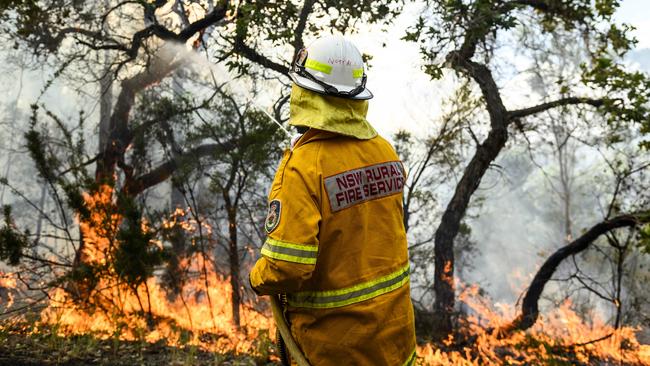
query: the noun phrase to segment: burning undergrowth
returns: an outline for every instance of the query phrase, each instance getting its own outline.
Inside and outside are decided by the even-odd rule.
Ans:
[[[171,346],[195,346],[204,351],[223,353],[248,354],[258,353],[274,330],[273,320],[261,312],[265,305],[255,307],[252,303],[241,303],[237,322],[233,322],[232,287],[229,278],[218,271],[213,248],[205,244],[205,239],[211,236],[212,227],[183,210],[177,210],[153,227],[130,201],[117,199],[109,186],[102,186],[93,194],[83,194],[83,208],[77,210],[81,240],[69,265],[50,274],[49,282],[35,276],[25,276],[23,271],[0,275],[1,320],[6,329],[29,329],[32,334],[54,332],[58,336],[91,335],[101,340],[106,339],[160,343]],[[171,255],[166,242],[170,233],[181,231],[190,248],[180,260],[176,255],[175,267],[183,274],[183,280],[171,287],[164,277],[165,269]]]
[[[245,306],[242,312],[242,325],[240,329],[235,329],[231,322],[232,314],[230,310],[231,292],[228,279],[215,275],[207,279],[207,289],[197,284],[190,284],[184,289],[183,293],[171,302],[167,293],[155,279],[148,280],[150,304],[146,314],[142,312],[135,294],[118,294],[118,288],[114,296],[122,298],[121,307],[114,312],[95,311],[91,313],[75,306],[68,301],[64,292],[60,290],[55,291],[49,305],[40,315],[42,325],[57,324],[62,334],[80,334],[91,333],[109,337],[119,333],[119,339],[136,340],[143,339],[148,342],[156,342],[163,340],[169,345],[189,344],[198,345],[207,350],[245,352],[249,352],[257,347],[255,342],[262,332],[267,333],[272,327],[272,322],[268,317],[249,307]],[[148,296],[141,293],[141,297]]]
[[[269,335],[274,333],[273,322],[263,304],[243,303],[240,309],[240,327],[233,321],[232,286],[229,278],[219,273],[214,261],[204,249],[194,251],[177,264],[187,276],[178,291],[166,285],[162,275],[149,269],[159,264],[156,258],[164,248],[164,231],[179,227],[191,238],[196,238],[196,234],[209,235],[213,229],[179,209],[162,222],[160,231],[156,231],[136,212],[125,210],[119,215],[114,213],[112,191],[103,188],[93,196],[84,197],[88,214],[80,216],[80,227],[85,239],[80,258],[82,273],[91,273],[87,277],[63,276],[66,281],[45,292],[46,297],[30,303],[19,296],[28,293],[29,281],[17,272],[2,274],[0,278],[0,299],[2,303],[1,333],[27,332],[32,335],[48,334],[65,339],[90,335],[95,339],[181,347],[194,347],[202,352],[258,355],[266,361],[275,359],[269,352]],[[459,298],[470,310],[459,322],[458,332],[441,344],[425,343],[418,348],[419,363],[426,365],[481,365],[485,364],[534,365],[548,364],[565,365],[650,365],[650,346],[640,344],[635,337],[636,329],[625,327],[616,329],[609,325],[597,314],[579,315],[568,301],[544,316],[530,329],[524,332],[507,331],[517,312],[513,306],[493,303],[480,294],[478,286],[470,286],[461,291]],[[146,258],[147,262],[131,262],[122,257],[120,250],[129,245],[142,245],[139,259]],[[130,243],[123,237],[128,232]],[[126,273],[142,273],[137,276]]]
[[[640,345],[635,336],[636,329],[628,327],[614,328],[608,325],[596,314],[590,314],[587,321],[573,310],[571,302],[567,301],[538,321],[534,327],[525,332],[504,333],[516,311],[512,306],[492,303],[479,294],[478,287],[474,286],[463,290],[460,300],[471,309],[470,314],[460,321],[459,332],[441,344],[425,343],[418,347],[419,363],[425,365],[548,365],[650,365],[650,345]],[[108,314],[98,311],[92,313],[69,302],[61,290],[54,291],[47,305],[38,315],[31,330],[34,334],[54,332],[59,336],[71,337],[90,334],[99,339],[113,339],[179,346],[191,345],[202,351],[223,353],[228,352],[243,354],[260,352],[261,340],[267,340],[273,325],[269,316],[246,306],[242,314],[243,326],[238,330],[231,325],[230,290],[227,279],[214,275],[209,281],[210,302],[201,283],[189,284],[181,299],[170,302],[164,289],[153,279],[148,284],[151,291],[153,322],[142,314],[133,295],[124,297],[124,305],[120,313]],[[3,283],[5,294],[14,292],[8,287],[16,284],[5,274]],[[5,330],[10,328],[10,323],[5,321]]]
[[[513,332],[509,330],[512,321],[516,315],[516,309],[511,305],[495,303],[480,295],[478,286],[471,286],[464,289],[459,296],[460,301],[469,307],[469,315],[460,320],[459,331],[439,345],[425,344],[419,348],[418,353],[424,364],[429,365],[587,365],[650,365],[650,345],[641,345],[636,338],[636,329],[629,327],[615,328],[609,325],[596,313],[589,314],[586,318],[579,315],[573,308],[571,301],[567,300],[558,308],[553,310],[540,319],[532,328],[524,332]]]
[[[169,294],[157,280],[149,279],[147,286],[150,294],[145,295],[141,289],[139,297],[150,297],[150,308],[143,314],[136,294],[116,287],[104,295],[120,299],[119,306],[110,311],[97,308],[91,308],[75,303],[63,289],[57,289],[52,292],[43,309],[35,314],[5,318],[4,326],[23,324],[30,318],[34,320],[29,329],[34,333],[55,331],[58,336],[84,335],[90,334],[99,339],[116,339],[128,341],[162,342],[167,345],[178,346],[194,345],[203,350],[218,352],[253,353],[260,348],[259,341],[265,338],[274,331],[272,319],[255,309],[250,305],[244,305],[241,314],[241,327],[237,329],[232,325],[231,292],[228,279],[213,273],[207,280],[207,291],[204,286],[205,280],[198,278],[185,286],[183,293],[170,300]],[[6,287],[2,290],[9,296],[14,296],[15,290]],[[31,307],[38,309],[38,305]]]

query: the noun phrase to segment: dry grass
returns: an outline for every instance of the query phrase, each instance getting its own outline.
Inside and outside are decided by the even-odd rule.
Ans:
[[[117,339],[100,339],[91,335],[58,336],[55,327],[39,329],[36,333],[28,323],[0,327],[0,365],[18,366],[23,365],[110,365],[120,366],[153,365],[233,365],[247,366],[278,365],[272,361],[275,350],[271,342],[265,340],[260,345],[261,349],[258,355],[218,354],[204,351],[195,346],[186,346],[174,347],[166,345],[162,342],[152,343],[141,341],[124,341]]]

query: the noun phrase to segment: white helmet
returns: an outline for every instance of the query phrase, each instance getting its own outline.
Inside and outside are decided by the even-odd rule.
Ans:
[[[323,94],[353,99],[369,99],[374,96],[366,87],[366,77],[363,60],[361,54],[354,44],[340,35],[334,35],[321,38],[315,41],[306,48],[300,49],[294,61],[289,75],[296,84],[306,89]]]

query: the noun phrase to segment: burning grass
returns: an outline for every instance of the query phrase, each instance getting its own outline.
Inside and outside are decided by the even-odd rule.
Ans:
[[[227,279],[214,277],[209,280],[208,290],[198,289],[190,290],[183,296],[173,301],[169,300],[164,290],[152,279],[148,285],[151,308],[147,308],[147,313],[143,314],[135,295],[127,292],[120,294],[124,299],[120,308],[111,313],[96,311],[89,313],[70,304],[62,290],[56,290],[48,307],[40,313],[40,318],[36,330],[41,326],[56,325],[59,335],[74,334],[92,334],[105,339],[117,336],[124,341],[142,340],[150,343],[162,341],[170,345],[194,345],[208,351],[223,352],[249,353],[258,348],[256,340],[274,330],[272,320],[267,316],[245,306],[242,313],[242,326],[239,330],[234,328],[231,321],[230,289]]]
[[[63,289],[56,289],[50,297],[49,305],[39,314],[39,319],[35,324],[34,332],[38,333],[42,327],[55,330],[59,336],[92,334],[100,339],[117,338],[128,341],[163,342],[168,345],[177,346],[196,346],[206,351],[222,353],[233,352],[238,354],[259,353],[259,340],[268,338],[268,334],[275,331],[271,318],[247,305],[242,307],[241,316],[242,326],[238,330],[232,325],[231,290],[228,280],[211,271],[206,277],[199,276],[185,286],[181,294],[171,301],[168,292],[153,278],[147,281],[147,285],[139,288],[137,293],[117,286],[102,292],[101,296],[111,299],[115,307],[109,310],[97,308],[92,310],[80,307],[71,302]],[[203,260],[198,256],[194,258],[195,266],[201,267]],[[142,302],[147,298],[143,313]]]
[[[206,283],[199,277],[188,284],[182,294],[172,302],[164,289],[152,278],[148,284],[151,307],[145,315],[141,310],[135,294],[123,291],[109,295],[122,297],[121,306],[113,312],[106,312],[99,309],[91,310],[73,304],[63,290],[57,289],[52,292],[50,299],[42,310],[22,312],[20,316],[5,318],[0,325],[0,364],[11,362],[21,364],[65,364],[74,365],[97,364],[115,365],[158,364],[192,365],[199,364],[263,365],[277,360],[276,351],[268,334],[274,334],[274,327],[270,317],[248,306],[242,307],[242,328],[236,329],[232,324],[229,280],[212,272],[207,281],[207,292],[202,285]],[[10,293],[15,292],[5,288]]]
[[[417,349],[423,365],[650,365],[650,345],[641,345],[635,337],[636,329],[628,327],[616,329],[606,324],[598,314],[588,314],[588,322],[577,314],[568,300],[541,319],[529,331],[514,333],[503,333],[515,315],[515,307],[502,304],[493,304],[487,299],[479,295],[479,287],[473,286],[465,289],[459,299],[471,308],[471,315],[461,321],[460,332],[440,345],[425,344]]]
[[[184,305],[180,302],[169,302],[163,290],[153,282],[149,284],[155,321],[148,324],[145,317],[135,312],[125,317],[112,319],[100,312],[87,314],[79,308],[67,306],[55,295],[46,308],[30,317],[23,317],[20,322],[5,323],[0,332],[0,354],[12,354],[0,360],[41,360],[43,364],[131,364],[135,363],[192,365],[201,364],[260,365],[278,363],[269,335],[274,331],[270,317],[246,307],[243,313],[244,326],[238,331],[230,323],[230,302],[228,280],[214,276],[209,285],[213,300],[211,310],[206,296],[198,291],[185,293],[188,299]],[[596,314],[591,314],[587,322],[574,311],[569,301],[547,315],[528,331],[505,335],[501,331],[515,315],[514,307],[491,303],[479,295],[477,287],[468,287],[459,299],[471,308],[471,315],[462,320],[459,333],[441,344],[426,343],[418,347],[418,364],[423,365],[650,365],[650,345],[640,345],[635,336],[635,329],[627,327],[615,329],[608,325]]]

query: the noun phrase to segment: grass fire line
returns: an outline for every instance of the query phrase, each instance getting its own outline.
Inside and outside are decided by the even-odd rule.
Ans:
[[[496,365],[504,363],[514,365],[547,364],[585,365],[600,364],[650,365],[650,346],[640,344],[636,337],[636,329],[630,327],[612,328],[597,313],[592,313],[589,323],[575,312],[571,301],[566,301],[558,308],[549,312],[532,328],[526,332],[519,332],[503,339],[497,330],[515,318],[516,309],[510,305],[495,304],[481,295],[478,285],[464,288],[459,298],[470,310],[470,316],[462,322],[463,330],[440,344],[422,342],[417,350],[420,365]],[[98,339],[116,339],[122,342],[141,340],[143,347],[160,342],[175,347],[196,347],[200,350],[219,354],[230,353],[248,355],[260,352],[259,347],[271,347],[258,344],[262,334],[272,334],[275,330],[270,314],[260,313],[247,306],[243,313],[244,327],[238,331],[231,327],[230,290],[228,279],[211,272],[208,289],[214,300],[210,306],[204,292],[203,279],[195,278],[184,287],[185,305],[179,300],[171,303],[164,288],[154,279],[149,280],[152,310],[158,320],[151,328],[142,318],[138,310],[137,301],[133,295],[124,297],[121,320],[99,311],[89,313],[71,304],[62,290],[54,290],[45,309],[40,312],[38,320],[27,326],[28,319],[23,317],[20,323],[25,337],[36,337],[49,332],[62,337],[89,334]],[[8,292],[17,293],[20,285],[12,274],[2,274],[2,287]],[[0,338],[7,339],[17,328],[4,321],[0,331]],[[202,258],[194,257],[187,264],[196,269],[201,265]],[[272,352],[263,356],[274,363],[277,359]],[[63,343],[58,341],[41,347],[58,347]],[[91,349],[93,357],[102,350]],[[4,351],[0,344],[0,354]]]

